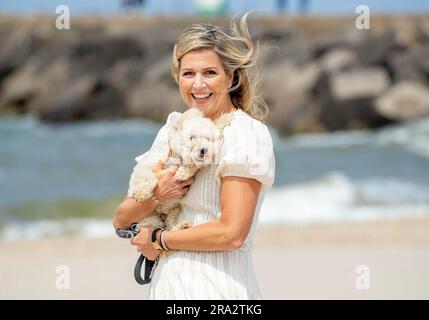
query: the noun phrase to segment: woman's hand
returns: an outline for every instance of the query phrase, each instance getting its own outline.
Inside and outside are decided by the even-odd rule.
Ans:
[[[136,250],[148,259],[153,261],[158,257],[159,253],[154,247],[152,244],[151,240],[151,236],[154,229],[155,228],[149,227],[144,227],[142,228],[141,228],[139,233],[131,240],[131,244],[135,246],[136,246]]]
[[[163,170],[162,165],[158,165],[156,170],[153,171],[157,174],[158,184],[155,188],[153,192],[156,197],[162,202],[170,200],[179,198],[185,195],[189,189],[189,187],[193,182],[193,177],[187,180],[182,182],[177,180],[174,173],[178,170],[178,165],[175,165],[170,168]]]

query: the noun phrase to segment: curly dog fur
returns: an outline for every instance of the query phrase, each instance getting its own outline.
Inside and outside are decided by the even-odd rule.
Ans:
[[[225,114],[214,121],[204,117],[200,111],[193,107],[182,114],[168,125],[168,135],[169,155],[159,155],[153,154],[143,161],[139,161],[134,168],[129,183],[128,196],[138,201],[143,201],[153,196],[153,191],[158,182],[156,172],[157,165],[162,162],[168,170],[169,167],[177,163],[178,167],[175,176],[178,181],[184,181],[194,176],[202,168],[216,162],[215,158],[217,154],[223,138],[223,128],[230,124],[232,118],[232,114]],[[188,222],[177,224],[178,218],[181,211],[180,199],[173,199],[159,204],[152,215],[139,222],[139,228],[149,226],[157,228],[165,228],[169,230],[175,230],[189,227],[192,225]]]

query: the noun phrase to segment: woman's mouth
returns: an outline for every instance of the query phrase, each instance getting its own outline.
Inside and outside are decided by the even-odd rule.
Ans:
[[[197,103],[202,104],[208,101],[209,99],[212,95],[212,93],[208,93],[200,94],[192,93],[194,94],[191,94],[192,97]]]

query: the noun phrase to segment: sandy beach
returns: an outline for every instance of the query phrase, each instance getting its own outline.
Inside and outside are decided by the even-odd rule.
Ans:
[[[257,233],[253,255],[258,281],[265,299],[429,299],[429,218],[370,221],[351,223],[260,226]],[[0,243],[0,299],[146,299],[148,287],[136,284],[131,273],[138,254],[128,241],[115,238],[101,239],[84,239],[64,237],[33,241]],[[62,265],[68,266],[70,280],[68,289],[57,289],[57,267]],[[358,267],[363,268],[369,288],[357,288],[356,283],[362,275]]]

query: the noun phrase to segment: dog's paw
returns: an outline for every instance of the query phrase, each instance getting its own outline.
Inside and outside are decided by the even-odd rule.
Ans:
[[[156,186],[158,182],[156,175],[152,171],[148,170],[143,171],[134,170],[130,178],[129,184],[128,195],[131,199],[132,198],[137,201],[144,201],[149,198],[153,195],[153,191]]]

